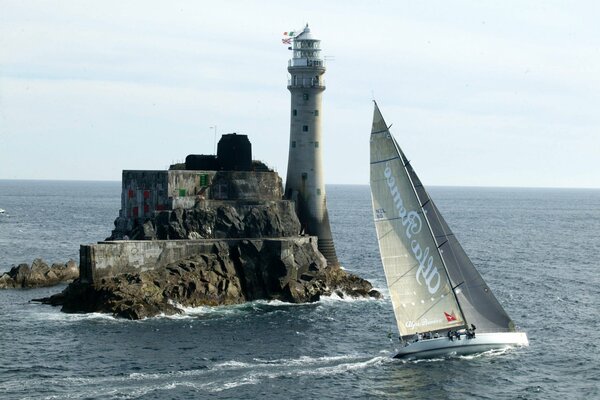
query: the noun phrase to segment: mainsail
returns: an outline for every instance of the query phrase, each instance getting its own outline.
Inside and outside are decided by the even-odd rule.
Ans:
[[[371,188],[374,216],[381,256],[397,323],[401,336],[413,335],[418,332],[439,331],[466,326],[468,322],[477,325],[478,332],[497,332],[514,330],[513,323],[489,289],[458,242],[398,145],[392,136],[376,104],[375,105],[371,138]]]

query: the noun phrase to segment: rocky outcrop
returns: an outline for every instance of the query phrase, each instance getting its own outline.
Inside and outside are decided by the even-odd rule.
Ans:
[[[338,265],[329,265],[317,248],[317,238],[301,235],[301,225],[296,214],[294,201],[280,200],[282,194],[272,195],[281,189],[280,178],[263,187],[237,172],[218,185],[219,175],[213,178],[213,185],[229,188],[227,200],[203,197],[200,193],[195,197],[171,198],[171,203],[180,205],[169,210],[157,210],[141,218],[125,217],[138,214],[132,210],[123,211],[115,221],[115,228],[106,242],[81,246],[81,278],[72,283],[61,293],[47,298],[35,300],[61,307],[64,312],[103,312],[130,319],[139,319],[164,314],[181,313],[183,307],[192,307],[236,304],[256,300],[278,300],[295,303],[316,302],[322,296],[336,293],[340,296],[367,297],[381,297],[369,282],[347,272]],[[266,199],[261,192],[270,192]]]
[[[300,224],[294,209],[294,203],[287,201],[263,201],[259,202],[243,201],[200,201],[194,208],[159,211],[143,222],[129,229],[127,225],[131,220],[120,217],[115,221],[115,229],[107,240],[119,240],[123,239],[140,240],[199,239],[282,237],[297,236],[300,232]]]
[[[52,297],[36,300],[53,305],[61,305],[64,312],[104,312],[131,319],[139,319],[158,315],[181,313],[180,307],[195,307],[205,305],[218,305],[237,304],[258,299],[275,300],[298,303],[319,301],[320,297],[335,292],[341,295],[380,297],[369,282],[346,272],[338,266],[328,267],[325,260],[313,243],[300,244],[295,242],[290,251],[282,253],[279,247],[260,240],[244,240],[230,246],[225,242],[217,242],[210,252],[178,261],[164,267],[103,278],[93,284],[89,284],[76,280],[61,293]]]
[[[41,259],[35,259],[30,266],[24,263],[13,267],[10,271],[5,273],[0,276],[0,289],[9,288],[28,288],[53,286],[60,283],[75,280],[79,275],[79,271],[76,261],[70,260],[65,264],[55,263],[50,266]]]

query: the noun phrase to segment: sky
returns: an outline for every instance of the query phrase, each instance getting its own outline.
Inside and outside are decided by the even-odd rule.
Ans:
[[[327,184],[369,184],[369,136],[375,99],[399,144],[426,185],[600,188],[600,3],[593,1],[422,1],[172,1],[0,1],[0,179],[120,180],[122,169],[166,169],[171,163],[184,161],[186,154],[214,154],[215,135],[236,132],[250,136],[254,158],[266,162],[285,178],[289,143],[290,95],[286,87],[288,51],[281,41],[284,31],[301,29],[307,22],[321,44],[327,67],[322,108],[324,173]]]

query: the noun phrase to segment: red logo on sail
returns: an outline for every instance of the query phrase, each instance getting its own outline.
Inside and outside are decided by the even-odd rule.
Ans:
[[[450,314],[444,312],[445,318],[446,316],[447,322],[449,322],[456,321],[457,319],[455,313],[453,312]]]

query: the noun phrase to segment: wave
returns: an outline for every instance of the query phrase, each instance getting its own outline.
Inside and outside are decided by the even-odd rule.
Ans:
[[[261,383],[265,380],[284,378],[295,378],[301,376],[331,376],[368,368],[379,365],[391,362],[391,358],[379,356],[365,359],[364,358],[352,359],[352,356],[336,356],[334,357],[301,357],[297,359],[284,359],[279,363],[270,361],[266,364],[262,363],[252,364],[252,368],[247,363],[245,367],[251,370],[241,378],[231,382],[225,382],[216,387],[209,387],[208,390],[214,392],[219,392],[244,385]],[[319,363],[328,363],[342,360],[348,360],[348,362],[336,363],[332,365],[325,365],[319,366]],[[269,367],[264,371],[260,371],[256,372],[256,367]],[[299,369],[295,368],[299,366],[303,367]]]
[[[257,300],[255,301],[232,305],[187,307],[174,302],[170,302],[183,313],[168,315],[163,313],[153,317],[144,318],[140,320],[130,320],[125,318],[117,317],[111,314],[98,312],[86,313],[66,313],[57,308],[39,304],[35,304],[36,308],[33,310],[24,310],[22,314],[27,314],[35,320],[65,322],[77,322],[91,320],[100,320],[113,322],[136,323],[142,323],[145,321],[161,319],[175,320],[184,319],[194,319],[200,316],[232,316],[250,312],[263,311],[286,307],[297,307],[306,306],[307,303],[288,303],[277,300]],[[318,304],[316,303],[308,303],[309,304]]]
[[[335,362],[338,361],[352,359],[358,357],[358,355],[340,355],[338,356],[327,356],[317,357],[303,356],[296,358],[275,359],[271,360],[258,358],[253,359],[254,363],[244,363],[233,360],[218,364],[214,367],[220,368],[221,367],[259,368],[280,367],[287,367],[311,365]]]
[[[302,307],[327,306],[340,303],[389,302],[389,297],[384,296],[381,300],[369,297],[352,297],[344,293],[341,297],[336,292],[328,296],[322,296],[319,301],[312,303],[291,303],[278,300],[257,300],[234,305],[202,306],[192,307],[173,302],[170,303],[182,312],[181,313],[169,315],[163,313],[156,316],[134,321],[124,318],[116,317],[108,313],[92,312],[94,313],[64,313],[57,308],[41,305],[28,313],[35,319],[48,321],[69,322],[78,322],[92,320],[132,323],[138,323],[150,320],[164,319],[171,320],[177,320],[194,319],[207,316],[220,317],[234,316],[242,314],[255,312],[274,311],[287,308]]]
[[[115,317],[111,314],[97,312],[89,313],[66,313],[57,308],[51,308],[45,305],[40,305],[40,308],[39,308],[29,314],[35,319],[46,321],[67,322],[77,322],[93,320],[109,321],[113,322],[118,321],[135,322],[130,320]]]
[[[349,295],[342,291],[342,296],[340,296],[335,292],[328,296],[321,296],[320,300],[316,303],[327,304],[338,302],[347,302],[351,303],[356,302],[384,302],[388,301],[389,297],[384,296],[380,299],[369,297],[353,297]]]
[[[446,356],[442,357],[421,359],[413,359],[405,360],[401,359],[397,361],[399,361],[404,364],[436,363],[441,362],[452,360],[474,360],[482,358],[486,358],[502,356],[513,349],[515,349],[511,347],[507,347],[502,349],[493,349],[483,352],[466,355],[462,355],[450,354]]]
[[[336,356],[327,356],[317,357],[303,356],[296,358],[272,359],[274,360],[255,358],[250,362],[234,360],[228,360],[203,368],[189,370],[173,371],[162,373],[153,373],[135,372],[123,377],[115,377],[114,380],[153,380],[177,377],[187,377],[201,375],[209,375],[213,373],[219,373],[223,371],[241,371],[272,370],[292,372],[302,374],[302,369],[313,368],[317,367],[336,368],[341,366],[354,364],[352,360],[362,360],[366,357],[363,355],[340,355]],[[378,356],[368,360],[386,360],[391,357]],[[83,383],[89,379],[73,378],[80,383]],[[295,371],[293,367],[304,367],[299,371]],[[342,361],[350,361],[337,364]],[[95,381],[98,378],[90,378]]]
[[[485,358],[501,356],[511,351],[515,347],[504,347],[506,348],[498,349],[492,349],[484,352],[472,354],[470,355],[465,355],[457,356],[456,358],[467,360],[471,360],[481,358]]]
[[[250,312],[275,310],[279,308],[296,307],[300,307],[316,303],[290,303],[277,300],[256,300],[254,301],[231,305],[205,306],[198,306],[196,307],[186,306],[173,302],[171,304],[183,312],[182,314],[166,315],[162,314],[153,318],[182,319],[192,319],[201,316],[222,316],[237,315]]]
[[[328,376],[342,374],[392,362],[389,357],[379,356],[373,357],[366,355],[350,354],[346,355],[324,356],[319,357],[303,356],[295,358],[273,359],[254,359],[249,362],[234,360],[224,361],[205,368],[157,373],[132,373],[125,375],[94,377],[59,377],[52,379],[32,379],[28,382],[29,388],[38,393],[38,398],[66,398],[77,399],[93,397],[106,397],[122,399],[134,399],[144,397],[151,393],[160,396],[160,392],[187,388],[199,393],[216,393],[233,389],[241,386],[262,384],[266,380],[304,376]],[[43,388],[49,385],[56,388],[69,388],[68,393],[43,396]],[[14,381],[2,382],[0,387],[9,391],[18,391],[22,386],[22,381]]]

